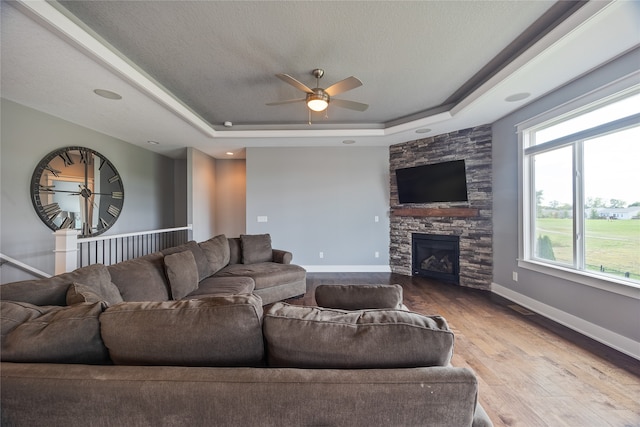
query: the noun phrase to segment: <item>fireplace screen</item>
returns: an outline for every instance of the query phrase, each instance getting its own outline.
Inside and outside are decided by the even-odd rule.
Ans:
[[[452,283],[459,284],[459,236],[435,235],[414,233],[412,236],[412,271],[414,275],[433,278]]]

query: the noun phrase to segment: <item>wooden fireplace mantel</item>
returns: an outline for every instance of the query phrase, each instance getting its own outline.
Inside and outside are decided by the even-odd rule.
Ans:
[[[469,218],[479,216],[479,209],[475,208],[394,208],[391,212],[391,216],[401,216],[424,217],[446,217]]]

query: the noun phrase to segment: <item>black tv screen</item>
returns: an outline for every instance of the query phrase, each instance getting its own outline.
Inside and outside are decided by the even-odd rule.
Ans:
[[[413,203],[450,202],[468,201],[466,179],[465,164],[464,160],[451,161],[408,168],[403,168],[395,170],[396,174],[399,204]]]

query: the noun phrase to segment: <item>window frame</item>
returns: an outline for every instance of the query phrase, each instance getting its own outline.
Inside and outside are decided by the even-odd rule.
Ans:
[[[552,276],[604,290],[640,299],[640,285],[612,276],[607,276],[579,269],[584,267],[584,239],[580,238],[584,217],[584,198],[579,193],[583,188],[577,183],[575,175],[582,172],[576,167],[582,163],[583,143],[579,142],[594,136],[620,131],[633,126],[637,126],[640,121],[640,114],[636,114],[537,145],[531,143],[532,134],[536,131],[587,113],[593,110],[636,94],[640,93],[640,85],[638,81],[640,71],[628,76],[520,123],[516,127],[518,139],[518,266]],[[574,267],[558,263],[536,259],[533,253],[533,245],[535,222],[535,183],[532,172],[533,155],[560,148],[565,146],[572,146],[574,163],[572,168],[574,177],[572,185],[574,194],[573,212],[574,238],[578,235],[579,239],[573,246]]]

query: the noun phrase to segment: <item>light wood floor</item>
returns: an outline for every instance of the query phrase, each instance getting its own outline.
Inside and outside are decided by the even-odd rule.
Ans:
[[[596,427],[605,426],[624,427],[631,426],[640,427],[640,362],[531,312],[489,292],[467,289],[422,278],[383,273],[308,273],[307,292],[304,297],[287,301],[292,304],[316,305],[313,295],[316,286],[322,284],[370,284],[397,283],[403,286],[405,304],[413,311],[425,314],[439,314],[446,318],[455,335],[453,365],[471,367],[478,376],[480,388],[479,400],[496,426],[547,426]]]

